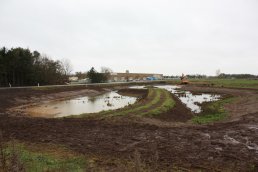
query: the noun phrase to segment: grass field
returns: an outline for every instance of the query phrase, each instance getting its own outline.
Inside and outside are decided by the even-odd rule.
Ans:
[[[247,88],[258,89],[258,80],[250,79],[222,79],[212,78],[210,79],[189,79],[190,83],[190,84],[203,85],[208,86],[221,87],[238,88]],[[180,82],[180,80],[169,80],[171,81],[167,81],[167,83],[172,84],[179,84]]]
[[[70,116],[73,117],[78,118],[82,117],[95,116],[99,117],[104,118],[115,116],[129,115],[146,116],[155,116],[166,112],[174,107],[175,103],[171,95],[171,93],[166,90],[162,89],[154,88],[150,88],[149,87],[147,96],[143,99],[139,101],[132,105],[128,105],[127,107],[116,110],[104,111],[97,114],[83,114],[76,116]]]
[[[241,88],[247,88],[258,89],[258,80],[244,79],[192,79],[189,81],[193,84],[205,84],[217,87],[224,87]]]

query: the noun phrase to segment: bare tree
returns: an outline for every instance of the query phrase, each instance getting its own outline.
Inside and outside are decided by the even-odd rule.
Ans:
[[[68,76],[69,75],[70,75],[73,70],[73,67],[71,61],[68,59],[62,59],[61,62],[62,68],[64,75]]]
[[[219,76],[221,74],[221,70],[219,69],[217,70],[216,71],[216,76]]]
[[[102,66],[101,69],[101,73],[112,73],[113,71],[111,68]]]
[[[101,69],[101,73],[105,75],[102,76],[104,76],[104,80],[107,81],[110,79],[111,73],[113,73],[113,70],[111,68],[102,66]]]

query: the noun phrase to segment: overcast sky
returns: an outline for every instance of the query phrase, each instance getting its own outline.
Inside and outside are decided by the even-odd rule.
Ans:
[[[258,0],[0,0],[0,46],[29,48],[46,54],[55,59],[67,58],[71,60],[75,71],[87,71],[92,65],[98,69],[102,66],[107,66],[118,72],[124,72],[127,68],[130,72],[161,73],[168,75],[175,75],[183,73],[190,74],[202,74],[215,75],[215,71],[219,69],[225,73],[247,73],[258,74]]]

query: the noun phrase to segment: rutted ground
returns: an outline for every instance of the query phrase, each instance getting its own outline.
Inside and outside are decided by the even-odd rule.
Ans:
[[[147,122],[143,120],[134,122],[125,117],[117,121],[109,120],[87,119],[50,119],[17,117],[0,117],[0,128],[3,132],[4,138],[14,138],[23,141],[35,143],[48,143],[66,146],[73,151],[98,158],[97,163],[106,167],[111,167],[116,170],[116,164],[105,164],[106,159],[128,159],[137,150],[149,166],[153,166],[153,171],[164,169],[167,170],[173,168],[197,170],[201,169],[205,171],[253,171],[257,170],[258,164],[258,120],[257,91],[247,90],[240,90],[220,88],[188,87],[184,88],[189,90],[213,92],[225,94],[231,94],[238,97],[236,102],[232,105],[225,106],[230,112],[230,121],[208,125],[168,125],[173,123],[172,121],[168,123],[155,118],[143,118],[152,120]],[[173,117],[173,110],[170,110],[162,120],[165,120],[170,113]],[[176,104],[175,108],[180,105]]]
[[[132,115],[140,117],[149,116],[156,116],[160,114],[168,112],[168,111],[174,107],[175,103],[170,93],[167,91],[163,89],[149,88],[151,89],[145,90],[136,90],[135,88],[135,91],[140,91],[145,92],[147,91],[146,95],[145,95],[136,103],[132,105],[127,106],[127,107],[116,110],[109,111],[105,111],[101,113],[95,114],[84,114],[77,116],[72,116],[75,117],[86,117],[90,116],[93,118],[105,118],[121,116],[132,116]]]
[[[234,122],[209,126],[169,127],[157,127],[155,126],[123,123],[115,124],[92,120],[70,119],[59,120],[55,119],[7,118],[1,119],[1,129],[4,133],[4,137],[10,138],[11,137],[20,140],[35,143],[48,143],[65,145],[72,150],[87,155],[91,155],[99,157],[120,158],[128,158],[132,155],[136,149],[142,154],[142,158],[150,162],[149,157],[153,157],[157,152],[159,156],[158,163],[161,169],[170,166],[177,166],[192,169],[230,169],[233,171],[242,171],[258,165],[258,146],[258,131],[257,126],[258,120],[258,114],[253,114],[238,122]]]

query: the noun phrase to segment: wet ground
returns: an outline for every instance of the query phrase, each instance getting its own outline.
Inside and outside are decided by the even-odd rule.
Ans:
[[[70,115],[91,114],[97,113],[102,111],[119,109],[129,105],[135,103],[138,97],[139,99],[148,90],[143,86],[132,86],[127,89],[121,89],[118,91],[108,91],[102,94],[93,96],[81,96],[64,99],[59,100],[47,101],[40,101],[35,105],[31,105],[19,106],[13,109],[17,111],[23,111],[23,113],[30,116],[39,117],[43,117],[52,118],[70,116]],[[166,88],[170,88],[168,85]],[[161,98],[159,102],[162,102]]]
[[[217,94],[228,94],[237,97],[237,101],[225,107],[230,113],[230,118],[226,121],[209,125],[192,125],[182,123],[178,124],[172,121],[166,122],[151,118],[133,122],[126,117],[122,118],[118,121],[83,119],[52,119],[17,117],[7,117],[4,109],[8,109],[13,106],[21,105],[36,94],[39,98],[46,97],[45,93],[30,91],[24,92],[12,90],[14,92],[0,92],[0,107],[1,105],[0,129],[6,139],[10,138],[35,143],[47,143],[64,145],[77,152],[90,156],[94,156],[98,157],[98,162],[112,168],[116,168],[111,164],[105,164],[105,159],[130,159],[136,149],[138,150],[143,160],[149,164],[157,164],[157,167],[153,167],[153,171],[168,170],[175,166],[186,171],[200,170],[205,171],[257,171],[258,165],[258,92],[253,90],[240,90],[234,89],[187,86],[182,88],[184,91],[199,92],[207,92]],[[178,108],[178,111],[171,113],[176,118],[180,118],[180,114],[184,114],[183,108]],[[48,96],[59,93],[53,91],[47,95]],[[69,90],[72,92],[83,90]],[[13,112],[12,116],[16,116],[15,112]],[[8,103],[5,101],[8,96]]]
[[[26,107],[25,112],[31,116],[37,116],[54,118],[59,117],[63,117],[73,115],[78,115],[88,113],[96,113],[107,110],[113,110],[125,107],[126,106],[135,103],[137,99],[136,97],[128,96],[125,95],[123,96],[116,92],[118,91],[108,91],[108,92],[95,96],[82,96],[63,100],[44,102],[38,105],[34,106]],[[165,89],[172,93],[188,108],[194,113],[201,113],[201,104],[205,102],[210,102],[215,101],[220,99],[220,95],[204,93],[194,94],[189,91],[184,91],[180,90],[181,86],[169,85],[159,85],[154,87]],[[134,90],[139,89],[146,89],[146,86],[130,86],[129,88]]]
[[[215,101],[219,100],[221,96],[217,94],[213,94],[203,93],[194,94],[190,91],[188,91],[180,90],[181,86],[171,85],[161,85],[157,86],[154,87],[156,87],[165,89],[169,91],[179,98],[182,103],[186,105],[186,107],[190,109],[191,111],[195,113],[199,113],[202,112],[201,105],[202,103]]]
[[[147,89],[145,85],[141,86],[131,86],[128,88],[133,89]]]
[[[100,95],[94,96],[86,96],[80,97],[64,100],[56,101],[52,101],[47,103],[43,103],[42,105],[30,107],[26,109],[26,113],[27,113],[33,116],[37,116],[54,117],[54,118],[59,117],[63,117],[71,115],[79,115],[85,113],[95,113],[107,110],[112,110],[124,107],[131,104],[135,103],[137,99],[136,97],[123,96],[117,93],[117,91],[108,91],[108,92]]]

